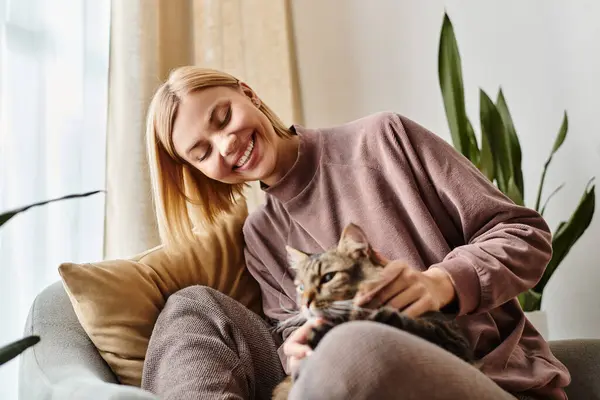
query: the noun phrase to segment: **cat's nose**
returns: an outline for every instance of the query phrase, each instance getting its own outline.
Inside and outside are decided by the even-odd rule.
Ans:
[[[313,295],[308,295],[306,296],[305,297],[305,307],[308,309],[310,309],[311,304],[313,303],[314,297]]]

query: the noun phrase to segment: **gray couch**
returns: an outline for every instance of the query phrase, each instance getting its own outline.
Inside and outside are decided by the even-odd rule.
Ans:
[[[52,399],[122,399],[141,400],[158,399],[154,395],[136,388],[119,385],[115,377],[95,348],[79,323],[61,282],[56,282],[39,294],[31,308],[25,329],[25,334],[39,334],[42,341],[22,355],[20,361],[19,398],[23,400]],[[570,399],[593,400],[600,400],[600,340],[572,340],[551,342],[552,348],[559,359],[566,364],[572,375],[572,383],[567,390]]]

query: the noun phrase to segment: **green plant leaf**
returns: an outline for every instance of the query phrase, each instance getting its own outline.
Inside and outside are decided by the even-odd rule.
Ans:
[[[517,187],[513,176],[511,176],[508,182],[507,191],[506,195],[515,203],[522,206],[524,205],[524,202],[523,197],[518,187]]]
[[[561,234],[562,232],[562,231],[566,225],[566,221],[561,221],[558,225],[556,230],[553,236],[555,237]]]
[[[467,118],[464,95],[461,60],[452,24],[447,14],[445,13],[440,35],[438,61],[438,68],[439,82],[442,94],[445,110],[454,147],[476,165],[479,151],[477,145],[477,141],[472,128]]]
[[[498,187],[503,193],[508,194],[508,189],[509,181],[512,175],[512,169],[511,155],[508,146],[506,130],[497,108],[486,93],[480,89],[480,115],[482,136],[485,136],[489,144],[490,150],[494,164],[494,173]]]
[[[564,183],[560,185],[549,195],[541,209],[540,213],[543,217],[546,208],[548,204],[552,197],[556,194],[563,188],[565,184]]]
[[[0,348],[0,365],[4,364],[12,359],[16,357],[28,348],[34,345],[40,341],[40,337],[35,335],[24,338]]]
[[[85,197],[101,192],[105,192],[102,190],[93,191],[79,194],[74,194],[61,197],[31,204],[23,207],[5,212],[0,215],[0,226],[4,225],[7,222],[14,216],[31,208],[43,205],[54,202],[75,198]]]
[[[547,160],[544,165],[538,188],[537,196],[535,206],[535,210],[539,211],[543,187],[548,168],[552,160],[553,156],[556,152],[561,146],[566,138],[567,133],[568,129],[568,116],[565,110],[563,120],[551,152]]]
[[[514,124],[505,99],[502,89],[500,89],[497,98],[496,105],[499,113],[502,118],[506,132],[509,145],[509,150],[511,154],[512,174],[514,178],[514,182],[522,198],[524,198],[524,183],[522,169],[522,152],[518,136],[514,127]]]
[[[530,289],[518,295],[518,300],[524,312],[538,311],[541,307],[542,294],[536,292]]]
[[[467,125],[467,136],[469,140],[469,148],[470,160],[474,165],[479,166],[480,164],[480,152],[473,127],[468,117],[466,117]]]
[[[568,129],[568,118],[567,113],[565,110],[562,124],[558,134],[555,140],[551,154],[551,156],[555,154],[557,150],[561,147],[566,138],[567,133]]]
[[[493,183],[495,176],[494,161],[489,141],[487,135],[482,134],[482,146],[480,156],[480,161],[479,168],[484,175]]]
[[[589,226],[593,217],[595,209],[595,186],[592,178],[586,188],[577,207],[571,216],[568,222],[562,222],[558,227],[556,232],[553,236],[552,244],[553,250],[553,255],[545,270],[541,279],[533,289],[537,292],[542,293],[546,285],[557,268],[578,240]]]

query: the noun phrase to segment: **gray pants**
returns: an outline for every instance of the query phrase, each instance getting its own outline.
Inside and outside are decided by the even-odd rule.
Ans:
[[[159,317],[150,341],[143,372],[142,387],[155,393],[163,400],[269,399],[273,389],[284,375],[274,342],[264,321],[240,304],[217,291],[205,287],[195,286],[179,291],[171,296]],[[306,400],[327,399],[416,399],[449,400],[461,399],[514,400],[513,396],[504,391],[485,375],[437,347],[394,328],[371,322],[351,322],[340,326],[329,332],[312,355],[303,364],[289,398]]]

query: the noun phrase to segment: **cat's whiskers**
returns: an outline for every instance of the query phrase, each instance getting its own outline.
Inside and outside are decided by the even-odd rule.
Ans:
[[[305,323],[307,320],[306,316],[302,313],[296,313],[296,314],[285,320],[278,322],[275,326],[271,327],[271,331],[274,331],[278,333],[282,333],[286,328],[291,327],[298,327]]]
[[[333,302],[332,303],[332,307],[348,309],[351,309],[353,305],[353,301],[352,299],[349,299],[345,300],[337,300]]]
[[[284,294],[283,292],[279,292],[278,298],[278,302],[281,309],[283,311],[286,313],[295,315],[299,313],[300,312],[296,309],[289,309],[284,305],[282,301],[282,297]],[[288,272],[289,271],[285,270],[280,282],[279,283],[280,287],[283,287],[283,282]]]
[[[330,322],[342,322],[348,319],[348,313],[346,312],[336,312],[335,310],[327,309],[329,310],[323,310],[322,315],[324,319]]]
[[[299,313],[299,311],[298,310],[288,309],[282,304],[280,304],[281,310],[286,313],[289,314],[294,314],[294,315]]]
[[[340,300],[342,301],[337,301],[333,302],[330,308],[332,308],[338,310],[347,312],[356,311],[364,311],[364,309],[355,305],[354,300]]]
[[[322,313],[325,318],[334,322],[347,320],[353,308],[352,300],[338,300],[340,301],[335,301],[329,305],[326,309],[322,310]]]
[[[327,319],[331,320],[331,322],[344,321],[351,319],[353,315],[360,314],[367,314],[373,311],[356,305],[353,300],[341,300],[332,302],[327,309],[323,311],[323,316]]]
[[[306,317],[297,309],[290,309],[286,307],[283,303],[282,298],[285,294],[284,292],[279,292],[278,301],[280,309],[285,313],[291,316],[282,321],[279,321],[269,328],[270,331],[280,333],[284,331],[288,327],[300,326],[306,321]],[[283,287],[283,282],[285,278],[288,271],[286,270],[281,278],[280,287]]]

